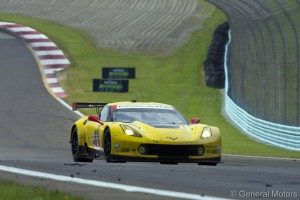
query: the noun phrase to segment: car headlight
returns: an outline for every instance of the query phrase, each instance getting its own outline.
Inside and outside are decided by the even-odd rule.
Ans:
[[[208,127],[204,127],[201,134],[201,138],[208,138],[212,136],[212,133],[211,128],[207,126]]]
[[[140,134],[135,130],[129,126],[125,125],[120,125],[126,135],[137,137],[142,137],[142,135]]]

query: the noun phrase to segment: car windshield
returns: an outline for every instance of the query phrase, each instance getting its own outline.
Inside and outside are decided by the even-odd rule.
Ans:
[[[189,124],[186,120],[178,111],[170,109],[156,109],[150,108],[152,109],[146,108],[132,108],[128,109],[117,109],[112,112],[113,121],[124,122],[125,122],[129,123],[135,121],[139,121],[143,123],[151,125],[152,124]]]

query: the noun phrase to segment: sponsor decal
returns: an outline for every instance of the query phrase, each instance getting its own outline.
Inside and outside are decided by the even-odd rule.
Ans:
[[[120,147],[120,145],[119,144],[115,144],[114,147],[117,151]]]
[[[138,105],[117,105],[117,109],[121,109],[136,108],[142,108],[157,109],[162,109],[173,110],[173,107],[172,106],[162,105],[142,105],[136,104]]]
[[[178,137],[168,137],[166,138],[170,139],[174,141],[178,139]]]
[[[100,140],[99,133],[96,129],[94,132],[94,135],[92,137],[92,145],[95,147],[100,147]]]
[[[131,150],[128,148],[121,148],[121,152],[129,152]]]
[[[219,152],[216,150],[212,150],[211,153],[213,154],[217,154]]]

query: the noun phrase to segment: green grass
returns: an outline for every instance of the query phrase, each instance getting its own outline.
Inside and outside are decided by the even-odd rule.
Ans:
[[[18,199],[23,200],[83,200],[84,198],[77,197],[64,193],[60,192],[57,190],[45,190],[45,189],[41,187],[27,186],[15,183],[8,181],[0,181],[0,199],[3,200],[14,200]]]
[[[203,14],[210,17],[205,21],[202,29],[197,31],[192,34],[188,42],[181,47],[172,51],[172,53],[150,53],[128,52],[111,49],[104,49],[96,48],[91,38],[85,33],[78,30],[47,21],[20,16],[7,14],[0,14],[0,21],[9,21],[23,24],[34,28],[44,33],[58,44],[64,50],[73,65],[60,74],[62,74],[68,77],[61,81],[62,87],[67,91],[69,95],[65,100],[69,103],[76,101],[105,102],[109,102],[130,100],[134,99],[142,101],[150,101],[161,102],[171,104],[178,108],[188,119],[192,117],[200,117],[202,122],[219,127],[221,131],[223,139],[223,153],[246,155],[270,156],[300,158],[300,152],[295,152],[269,146],[262,144],[251,139],[245,135],[228,123],[221,113],[222,100],[223,98],[219,90],[208,88],[204,85],[203,67],[202,63],[205,58],[215,27],[226,20],[224,15],[218,10],[201,0]],[[101,68],[104,66],[132,66],[136,67],[137,79],[130,80],[129,93],[98,93],[92,92],[92,78],[101,78]],[[90,111],[86,114],[91,114],[95,111]]]

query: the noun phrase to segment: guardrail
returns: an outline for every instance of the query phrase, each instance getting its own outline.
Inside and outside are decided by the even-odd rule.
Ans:
[[[257,118],[251,115],[241,108],[232,100],[228,94],[230,88],[229,81],[230,77],[228,75],[228,70],[229,64],[228,66],[229,51],[231,39],[230,31],[228,32],[229,38],[227,45],[226,43],[224,62],[226,80],[225,81],[225,111],[231,120],[241,129],[247,134],[256,139],[265,143],[290,150],[300,151],[300,127],[296,127],[283,125],[270,122]]]

